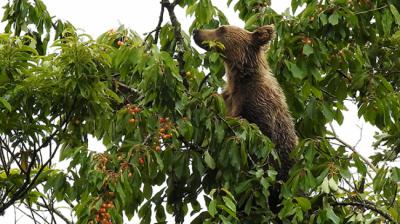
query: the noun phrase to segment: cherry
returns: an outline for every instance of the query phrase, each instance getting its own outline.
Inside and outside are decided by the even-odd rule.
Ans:
[[[140,165],[144,165],[145,162],[143,158],[141,158],[143,157],[139,158],[139,163]]]

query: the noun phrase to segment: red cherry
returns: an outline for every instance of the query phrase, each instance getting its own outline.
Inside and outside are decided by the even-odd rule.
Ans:
[[[139,163],[140,165],[144,165],[145,162],[143,158],[141,158],[143,157],[139,158]]]

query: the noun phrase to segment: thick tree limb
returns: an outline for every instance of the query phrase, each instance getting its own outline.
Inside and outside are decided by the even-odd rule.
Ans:
[[[157,26],[155,30],[154,44],[157,44],[159,36],[160,30],[161,30],[161,26],[163,21],[164,9],[165,9],[163,5],[161,3],[161,7],[159,19]]]

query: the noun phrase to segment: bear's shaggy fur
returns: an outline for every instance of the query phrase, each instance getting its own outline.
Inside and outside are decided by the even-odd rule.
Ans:
[[[276,79],[271,72],[267,62],[265,53],[267,43],[274,38],[275,33],[273,25],[267,25],[259,28],[252,32],[233,26],[222,26],[216,29],[202,30],[194,30],[194,39],[196,44],[205,49],[209,50],[203,41],[216,41],[224,44],[224,49],[219,50],[224,57],[226,74],[227,74],[227,85],[222,95],[225,101],[229,115],[233,116],[242,117],[253,123],[257,124],[261,131],[266,135],[275,143],[277,152],[281,161],[281,166],[278,173],[278,179],[286,181],[289,169],[293,166],[293,161],[289,159],[289,154],[295,147],[297,143],[297,138],[293,121],[287,106],[285,96],[281,88]]]

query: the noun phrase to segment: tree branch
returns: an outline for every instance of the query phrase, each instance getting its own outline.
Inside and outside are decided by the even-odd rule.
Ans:
[[[112,82],[112,83],[116,90],[123,94],[128,95],[134,96],[135,97],[139,97],[140,95],[139,91],[129,86],[122,82],[117,79],[113,79]]]
[[[165,7],[161,4],[161,7],[159,19],[158,23],[155,29],[155,35],[153,43],[156,44],[157,44],[161,27],[163,20],[164,11]]]
[[[338,137],[331,123],[329,124],[332,131],[333,137],[334,138],[330,138],[336,140],[344,146],[348,148],[356,154],[371,168],[377,173],[378,172],[378,168],[370,162],[367,158],[357,151],[355,147],[347,143],[343,140]]]
[[[389,5],[383,5],[383,6],[376,8],[364,11],[355,12],[354,15],[363,14],[375,11],[378,11],[382,9],[387,7]]]
[[[43,141],[41,145],[37,149],[33,150],[34,155],[31,162],[28,167],[26,172],[27,174],[24,182],[19,188],[12,196],[9,201],[1,204],[0,207],[0,214],[4,213],[4,211],[18,200],[19,200],[25,196],[27,192],[31,189],[43,171],[45,167],[47,167],[51,161],[54,157],[60,145],[57,145],[53,152],[49,157],[46,163],[42,164],[38,170],[33,178],[30,177],[30,173],[33,167],[34,162],[33,162],[36,158],[38,152],[52,142],[58,133],[66,128],[68,123],[71,119],[73,110],[72,110],[66,114],[65,119],[61,122],[59,127]]]
[[[169,0],[162,0],[161,3],[168,11],[171,23],[174,29],[174,33],[176,40],[176,49],[175,49],[177,53],[176,58],[178,60],[179,68],[179,72],[183,79],[183,83],[186,89],[190,88],[189,87],[189,84],[186,78],[186,73],[184,68],[185,64],[183,57],[184,55],[184,41],[182,35],[181,29],[181,25],[178,20],[174,11],[175,6],[180,3],[178,2],[181,0],[176,0],[172,3],[169,2]]]
[[[142,46],[146,44],[147,40],[151,35],[151,34],[155,32],[155,36],[153,42],[153,44],[157,44],[159,38],[159,34],[161,29],[161,25],[162,25],[165,8],[163,4],[161,4],[161,8],[159,18],[158,23],[155,29],[149,32],[145,38],[143,42]]]
[[[392,223],[396,223],[396,221],[387,213],[378,208],[373,204],[369,202],[359,202],[353,201],[355,202],[335,202],[335,205],[340,206],[352,206],[359,207],[371,210],[380,215],[388,220]]]
[[[59,217],[65,222],[68,224],[72,224],[72,222],[59,211],[52,206],[50,205],[43,204],[39,202],[36,203],[36,204],[54,213]]]

